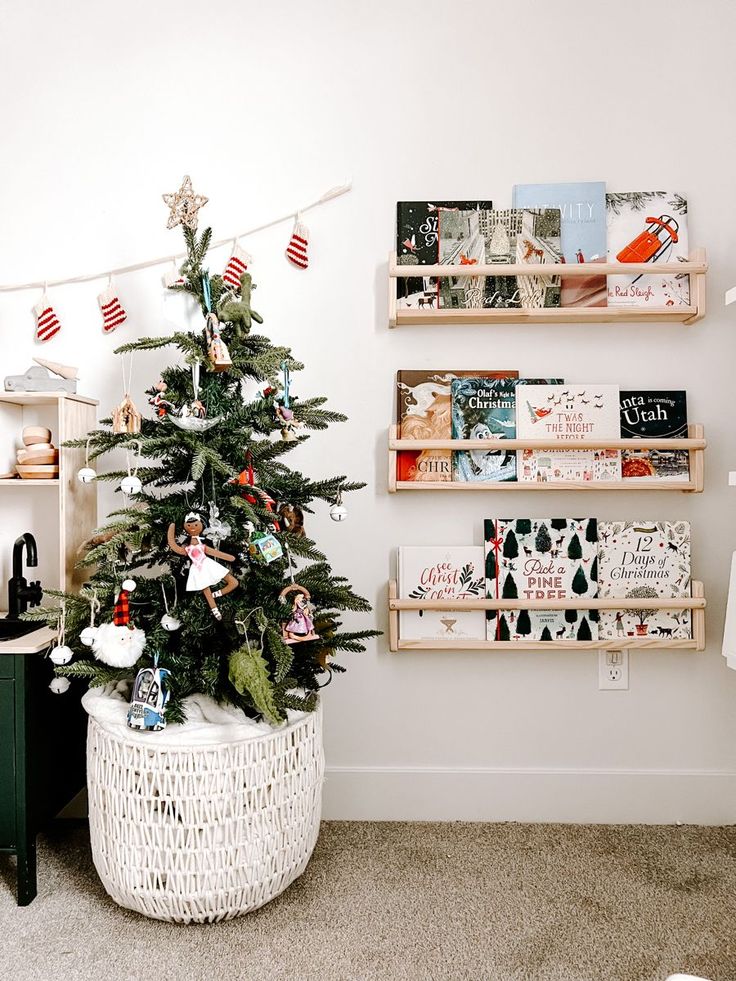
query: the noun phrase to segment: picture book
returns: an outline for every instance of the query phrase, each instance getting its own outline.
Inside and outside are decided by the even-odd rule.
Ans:
[[[451,383],[453,379],[465,376],[482,377],[490,379],[509,379],[518,377],[518,372],[509,370],[476,370],[457,371],[401,370],[397,373],[397,407],[398,436],[403,439],[452,439],[451,406]],[[450,450],[428,450],[406,451],[397,451],[397,481],[452,481],[452,454]]]
[[[684,520],[673,523],[641,520],[630,522],[599,522],[598,571],[599,595],[603,597],[623,597],[640,599],[690,596],[690,524]],[[690,638],[692,634],[690,611],[643,609],[636,610],[600,610],[599,639],[633,638],[649,636],[659,638]]]
[[[439,214],[442,209],[469,211],[478,210],[492,210],[492,201],[486,200],[466,201],[402,201],[397,203],[397,238],[396,245],[397,263],[404,265],[430,265],[439,263]],[[401,308],[437,308],[439,304],[437,278],[422,277],[420,270],[417,277],[397,279],[397,306]]]
[[[558,266],[562,259],[560,239],[560,212],[556,209],[531,209],[485,210],[480,209],[472,211],[441,211],[439,219],[440,263],[468,266],[498,263],[503,264],[531,263],[545,268],[545,273],[533,276],[481,276],[443,277],[439,282],[439,305],[444,308],[527,308],[560,307],[560,279]]]
[[[615,385],[602,385],[583,383],[576,385],[531,386],[523,391],[519,390],[517,402],[517,438],[528,440],[558,440],[561,446],[560,450],[547,450],[527,449],[518,451],[518,479],[526,481],[554,482],[561,481],[612,481],[621,479],[620,450],[600,449],[567,450],[563,448],[565,440],[578,439],[620,439],[619,387]]]
[[[584,609],[583,599],[596,597],[598,593],[596,560],[597,542],[597,522],[595,518],[491,518],[484,521],[485,570],[487,597],[495,599],[545,600],[581,599],[581,610],[535,610],[486,611],[487,640],[522,640],[537,641],[598,639],[598,611]]]
[[[614,275],[608,277],[608,306],[639,306],[662,307],[689,305],[690,299],[689,276],[685,274],[656,274],[656,262],[674,263],[688,260],[687,201],[681,193],[662,191],[607,193],[606,198],[609,260],[613,262],[631,262],[652,264],[652,273],[633,276]]]
[[[493,439],[514,438],[516,434],[516,379],[492,379],[481,377],[455,378],[451,384],[452,416],[452,439]],[[474,449],[453,452],[453,480],[467,482],[516,480],[516,451]]]
[[[561,247],[564,263],[605,263],[607,254],[606,206],[606,190],[604,182],[585,182],[579,183],[529,184],[515,185],[512,194],[512,204],[514,208],[558,208],[561,216]],[[562,307],[589,306],[596,307],[607,306],[607,282],[605,276],[565,277],[563,272],[561,284],[561,303]]]
[[[621,437],[629,439],[648,437],[660,439],[674,438],[686,438],[688,434],[686,399],[686,392],[682,390],[669,391],[621,391],[620,396]],[[635,481],[668,480],[682,481],[689,479],[689,453],[685,450],[662,450],[645,448],[641,450],[627,449],[622,450],[622,479]]]
[[[482,548],[475,546],[401,546],[398,550],[398,592],[401,599],[483,599],[485,595],[485,580]],[[485,621],[483,611],[401,610],[399,614],[399,634],[402,639],[424,640],[429,639],[459,640],[466,639],[485,640]]]

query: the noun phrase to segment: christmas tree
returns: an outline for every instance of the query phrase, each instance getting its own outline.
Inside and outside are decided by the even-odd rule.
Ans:
[[[99,474],[123,488],[123,505],[91,541],[81,563],[92,572],[79,594],[54,593],[61,605],[28,614],[56,625],[63,610],[65,643],[75,658],[57,669],[61,675],[86,678],[91,687],[133,678],[138,670],[154,663],[169,672],[168,721],[184,719],[183,698],[200,692],[276,724],[286,719],[286,709],[312,710],[317,704],[317,690],[344,668],[332,658],[339,652],[361,652],[374,630],[343,630],[343,611],[369,612],[370,606],[330,564],[303,527],[317,500],[330,503],[336,521],[346,516],[341,496],[364,486],[341,475],[313,480],[285,464],[289,453],[315,432],[347,417],[325,408],[325,397],[299,399],[290,390],[291,375],[303,368],[290,351],[252,328],[263,320],[251,307],[251,275],[210,275],[205,265],[212,232],[196,233],[196,212],[203,202],[184,187],[177,195],[166,196],[175,224],[182,223],[187,255],[174,288],[193,296],[203,314],[202,329],[140,339],[118,348],[115,354],[171,348],[178,354],[148,393],[154,416],[122,425],[108,418],[89,436],[89,461],[122,447],[128,455],[128,470]]]

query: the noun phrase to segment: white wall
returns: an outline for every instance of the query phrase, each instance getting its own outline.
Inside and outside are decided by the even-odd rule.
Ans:
[[[723,291],[734,283],[734,145],[731,133],[736,7],[727,0],[688,0],[622,0],[614,6],[559,0],[545,4],[494,2],[250,3],[229,0],[205,8],[189,0],[102,6],[85,0],[64,6],[46,0],[32,5],[4,2],[0,89],[4,93],[1,204],[0,279],[9,281],[61,276],[178,250],[179,235],[166,230],[161,192],[175,190],[185,172],[211,200],[205,215],[219,236],[267,220],[353,175],[354,192],[310,216],[312,268],[304,274],[286,265],[282,253],[290,230],[285,226],[252,238],[257,303],[273,339],[291,344],[308,366],[294,384],[302,396],[324,392],[352,421],[316,438],[299,456],[313,475],[345,472],[368,483],[348,500],[350,520],[336,526],[323,510],[308,525],[335,563],[376,606],[375,622],[384,629],[389,556],[395,544],[477,542],[490,502],[477,495],[387,495],[385,439],[392,409],[396,368],[515,366],[525,373],[648,387],[687,387],[692,421],[704,422],[709,440],[706,494],[494,495],[493,504],[525,514],[593,513],[603,518],[688,518],[693,524],[694,574],[705,582],[709,604],[707,653],[635,652],[629,693],[598,692],[595,656],[583,654],[388,653],[384,638],[349,663],[350,671],[326,692],[327,816],[728,822],[736,818],[736,676],[725,669],[719,651],[730,553],[736,545],[736,499],[725,475],[736,466],[733,430],[734,311],[722,308]],[[708,248],[710,315],[698,326],[511,326],[386,330],[387,263],[397,199],[488,196],[508,206],[513,182],[603,179],[614,189],[676,188],[689,195],[691,242]],[[120,366],[111,349],[126,337],[163,332],[180,313],[163,303],[158,271],[122,277],[118,284],[132,320],[113,337],[101,337],[95,300],[103,282],[53,292],[65,329],[42,354],[82,366],[82,392],[99,397],[106,412],[120,396]],[[32,294],[0,295],[2,372],[24,370],[33,355]],[[134,397],[156,379],[162,356],[136,356]],[[8,549],[2,542],[0,575],[7,577]]]

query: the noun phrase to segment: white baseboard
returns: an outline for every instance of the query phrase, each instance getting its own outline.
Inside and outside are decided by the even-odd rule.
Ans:
[[[323,817],[328,820],[499,821],[531,822],[685,824],[715,825],[736,823],[736,772],[709,770],[597,770],[589,769],[328,767],[324,789]]]

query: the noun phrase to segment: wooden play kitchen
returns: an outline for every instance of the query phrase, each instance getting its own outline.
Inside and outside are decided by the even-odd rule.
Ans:
[[[80,703],[84,685],[76,680],[67,694],[59,696],[48,688],[53,674],[45,653],[56,637],[46,626],[13,638],[13,621],[0,617],[3,633],[0,637],[0,851],[17,855],[17,903],[27,905],[36,895],[36,835],[85,785],[86,715]],[[7,550],[14,549],[13,539],[28,528],[38,538],[38,552],[42,559],[52,556],[45,566],[42,587],[72,590],[81,585],[81,573],[75,567],[81,544],[91,535],[97,523],[96,485],[80,483],[75,474],[84,463],[84,450],[64,447],[64,441],[85,436],[96,424],[96,401],[65,392],[5,392],[0,392],[0,430],[11,446],[22,432],[24,448],[17,453],[17,473],[0,478],[0,497],[10,537],[2,543]],[[7,598],[0,602],[3,610],[8,609]],[[52,434],[60,449],[52,447]],[[49,468],[42,474],[37,468]],[[26,554],[25,565],[31,564]]]

